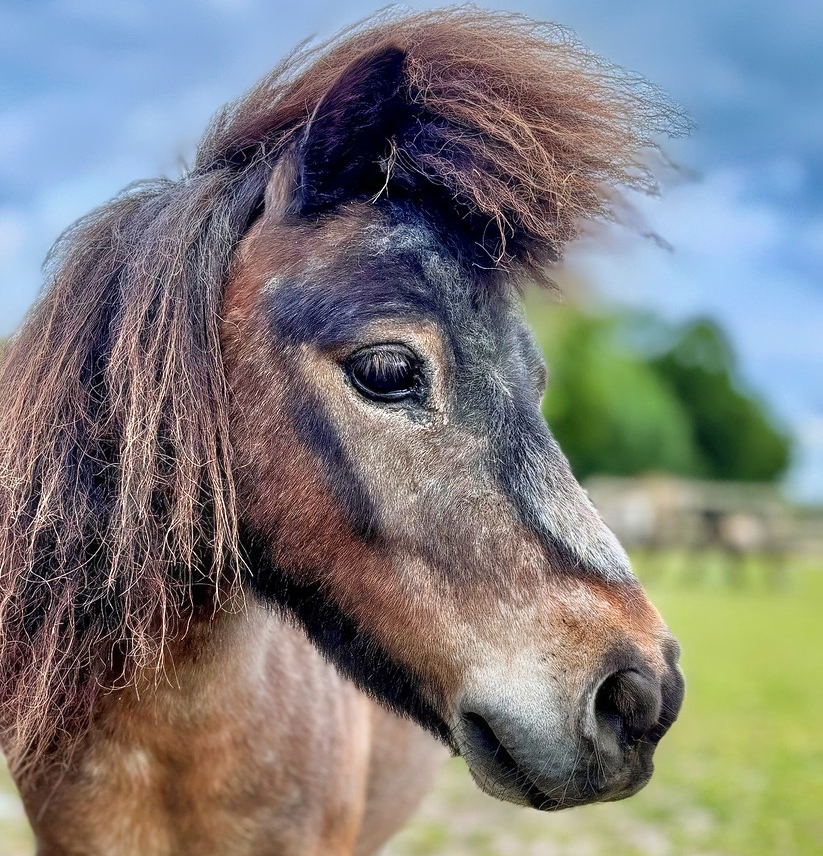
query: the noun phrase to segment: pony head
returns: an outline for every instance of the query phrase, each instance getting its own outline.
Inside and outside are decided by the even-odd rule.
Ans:
[[[680,116],[655,93],[581,49],[563,32],[522,18],[463,9],[398,16],[385,13],[315,48],[300,48],[255,89],[216,117],[187,176],[130,190],[68,231],[51,256],[51,282],[4,361],[1,538],[2,720],[11,761],[22,767],[89,721],[99,689],[162,661],[165,648],[195,620],[209,620],[239,592],[272,605],[302,626],[318,648],[366,691],[430,729],[465,758],[479,786],[498,797],[547,809],[630,795],[649,779],[654,748],[677,714],[683,694],[676,644],[634,577],[624,552],[579,487],[539,411],[548,375],[519,304],[526,283],[541,280],[585,222],[612,217],[622,188],[653,188],[642,154]]]

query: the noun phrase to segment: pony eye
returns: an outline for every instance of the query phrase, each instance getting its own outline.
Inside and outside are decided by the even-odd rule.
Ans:
[[[418,358],[411,350],[399,345],[371,348],[358,352],[347,361],[345,368],[355,389],[367,398],[379,401],[396,401],[411,397],[418,391],[420,374]]]

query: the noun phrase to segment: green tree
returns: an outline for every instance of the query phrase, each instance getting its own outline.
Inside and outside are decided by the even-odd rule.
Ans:
[[[700,319],[685,326],[669,349],[650,363],[662,379],[668,384],[689,414],[692,422],[692,432],[706,476],[713,478],[752,481],[769,481],[778,478],[785,470],[789,462],[791,448],[789,439],[775,424],[764,403],[744,388],[740,380],[732,348],[720,328],[712,320]]]
[[[580,479],[595,473],[630,475],[654,470],[707,478],[742,480],[774,480],[786,469],[790,454],[790,440],[776,427],[762,402],[744,389],[739,377],[732,349],[717,324],[704,318],[674,330],[651,316],[590,314],[570,305],[553,306],[533,305],[530,315],[549,363],[551,382],[544,403],[544,415]]]
[[[548,360],[551,379],[549,390],[544,400],[544,414],[578,477],[584,478],[594,473],[632,474],[653,469],[693,474],[700,467],[689,428],[689,419],[677,397],[644,358],[630,352],[621,341],[619,318],[585,315],[565,305],[540,314],[536,327]]]

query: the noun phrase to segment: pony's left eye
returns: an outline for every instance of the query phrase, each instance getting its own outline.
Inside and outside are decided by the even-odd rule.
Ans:
[[[378,401],[395,401],[412,397],[420,391],[420,362],[418,357],[409,349],[401,345],[384,345],[359,351],[349,358],[345,364],[345,369],[355,389],[367,398]]]

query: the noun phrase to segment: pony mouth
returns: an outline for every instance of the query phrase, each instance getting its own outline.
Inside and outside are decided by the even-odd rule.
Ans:
[[[508,801],[530,806],[542,811],[554,811],[581,803],[552,797],[538,786],[530,772],[515,760],[484,717],[476,713],[468,712],[461,715],[470,746],[460,751],[468,763],[473,777],[481,789]],[[472,761],[482,760],[478,771]]]
[[[548,812],[585,805],[595,802],[616,801],[634,795],[650,781],[653,768],[649,755],[640,748],[630,753],[635,759],[633,773],[626,770],[607,781],[585,766],[579,771],[572,771],[561,780],[551,784],[540,782],[541,777],[515,759],[485,718],[475,712],[462,713],[462,736],[460,753],[468,765],[472,776],[480,789],[499,799]]]

